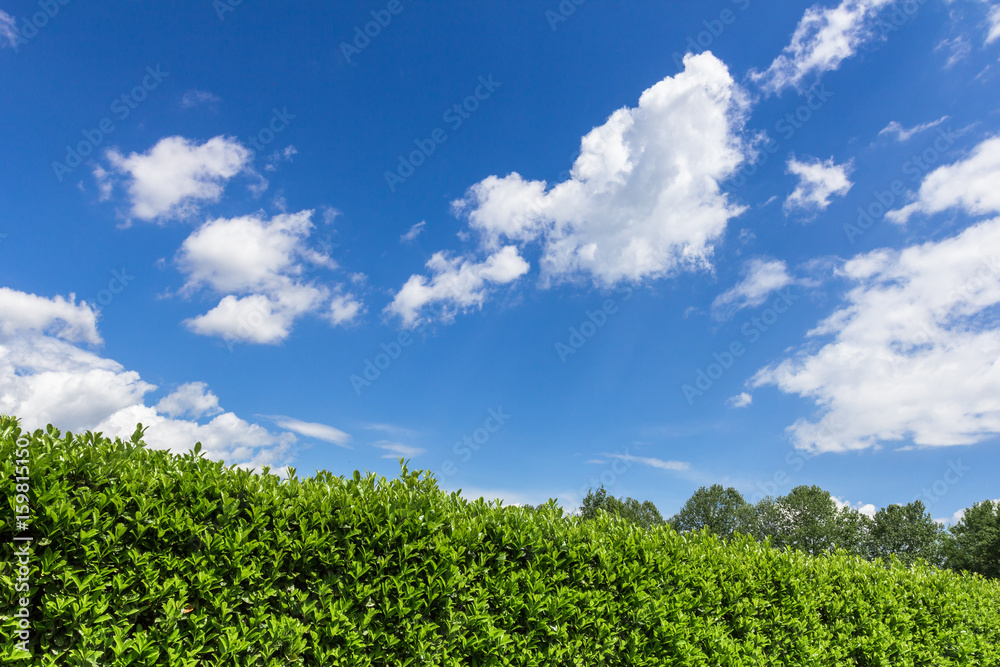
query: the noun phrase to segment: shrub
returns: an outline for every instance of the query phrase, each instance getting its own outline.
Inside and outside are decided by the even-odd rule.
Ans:
[[[646,529],[604,513],[589,521],[565,517],[554,503],[532,510],[464,499],[440,490],[431,476],[403,468],[398,479],[355,473],[348,479],[323,472],[304,480],[229,468],[193,452],[180,456],[144,447],[139,428],[131,441],[37,429],[18,445],[22,432],[13,418],[0,417],[0,464],[9,487],[15,483],[18,455],[29,450],[32,549],[28,593],[14,593],[17,560],[4,557],[0,603],[4,663],[42,665],[547,665],[1000,665],[1000,585],[975,575],[943,571],[918,563],[911,570],[896,562],[883,567],[842,552],[814,557],[737,536],[727,543],[703,531],[681,535],[666,525]],[[31,657],[16,651],[18,595],[29,596]],[[0,519],[3,548],[15,544],[15,493]]]

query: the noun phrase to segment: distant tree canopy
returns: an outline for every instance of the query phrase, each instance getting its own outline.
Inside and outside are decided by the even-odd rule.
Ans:
[[[875,515],[868,540],[870,556],[887,560],[894,555],[908,565],[922,558],[935,565],[941,565],[943,560],[943,548],[946,535],[945,529],[932,518],[921,501],[917,500],[906,505],[894,504],[879,510]]]
[[[679,532],[706,530],[728,540],[739,534],[748,534],[777,548],[788,547],[816,555],[841,549],[871,560],[896,558],[908,566],[922,559],[933,565],[1000,578],[1000,502],[984,501],[966,510],[964,518],[949,530],[937,524],[920,500],[904,505],[894,504],[878,510],[872,518],[848,506],[839,506],[830,493],[817,486],[797,486],[784,496],[766,497],[755,505],[749,504],[736,489],[716,484],[696,490],[677,513],[665,522],[653,502],[609,496],[604,488],[589,491],[580,509],[580,516],[585,520],[595,518],[602,510],[646,528],[666,523]]]
[[[754,509],[737,490],[731,487],[725,488],[717,484],[710,487],[701,487],[692,495],[677,514],[669,520],[670,525],[679,532],[697,531],[706,528],[712,533],[728,539],[738,533],[751,534],[754,517]]]
[[[640,502],[632,498],[628,497],[623,500],[608,495],[603,485],[596,492],[591,489],[583,500],[580,510],[580,515],[583,519],[588,520],[596,518],[600,511],[605,511],[646,528],[664,524],[665,522],[655,505],[650,501]]]
[[[945,543],[944,552],[946,566],[952,569],[977,573],[990,578],[1000,578],[1000,501],[981,501],[965,511],[963,518],[951,528],[949,538]]]

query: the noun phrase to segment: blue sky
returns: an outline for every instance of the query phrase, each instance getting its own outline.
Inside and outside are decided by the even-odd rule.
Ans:
[[[555,498],[571,509],[591,486],[653,502],[668,516],[700,485],[731,484],[751,499],[815,483],[859,509],[920,498],[942,520],[981,499],[996,498],[1000,437],[1000,117],[1000,4],[974,0],[848,0],[811,5],[725,0],[707,3],[385,2],[294,6],[268,1],[60,3],[7,1],[0,5],[0,65],[4,73],[0,135],[0,410],[38,425],[128,435],[141,420],[152,445],[182,452],[200,439],[210,455],[237,464],[397,475],[399,455],[434,473],[444,488],[521,504]]]

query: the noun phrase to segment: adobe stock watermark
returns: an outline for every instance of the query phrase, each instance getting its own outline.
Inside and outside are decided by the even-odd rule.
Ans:
[[[35,12],[29,17],[21,17],[19,26],[15,21],[10,41],[12,49],[18,54],[21,45],[25,44],[36,36],[60,11],[62,6],[69,4],[70,0],[38,0],[37,5],[40,10]]]
[[[83,139],[72,145],[67,145],[63,162],[53,161],[51,166],[58,181],[62,182],[65,176],[83,163],[84,158],[94,153],[97,149],[116,128],[115,119],[122,122],[148,97],[149,93],[158,88],[164,79],[169,76],[169,72],[162,72],[160,64],[154,67],[148,65],[145,69],[146,73],[135,86],[112,101],[109,106],[110,114],[97,123],[96,127],[82,130]]]
[[[578,7],[586,2],[586,0],[561,0],[555,10],[550,9],[545,11],[544,15],[549,24],[552,31],[556,31],[559,24],[567,21],[569,17],[573,15]]]
[[[817,82],[806,91],[805,101],[774,124],[774,129],[785,141],[789,140],[813,118],[816,112],[820,110],[833,95],[821,82]],[[721,184],[722,187],[731,190],[743,187],[746,183],[749,177],[754,175],[770,158],[780,150],[781,144],[769,137],[767,141],[756,154],[752,160],[741,165],[737,173]]]
[[[466,435],[453,444],[452,453],[462,462],[468,462],[472,457],[474,452],[478,452],[507,422],[512,416],[504,412],[502,407],[487,410],[487,417],[482,426],[473,430],[471,435]],[[442,477],[449,477],[457,473],[459,467],[454,460],[448,459],[442,463],[440,469]]]
[[[941,477],[928,486],[923,488],[920,493],[914,500],[921,500],[928,509],[944,497],[950,490],[953,486],[957,485],[967,472],[971,471],[972,467],[962,465],[960,459],[948,461],[948,468]]]
[[[261,151],[275,139],[276,135],[281,133],[297,115],[290,114],[285,106],[280,110],[276,107],[272,109],[272,115],[267,124],[256,133],[247,137],[247,142],[257,151]]]
[[[593,311],[585,310],[585,318],[579,325],[570,327],[567,342],[559,341],[555,343],[555,351],[561,362],[565,364],[568,357],[577,353],[607,322],[610,316],[616,314],[619,310],[619,306],[613,298],[608,298],[603,303],[601,307]],[[623,301],[627,301],[632,298],[633,292],[631,287],[627,287]]]
[[[693,405],[696,397],[701,397],[728,371],[734,366],[736,361],[746,353],[747,346],[755,343],[771,328],[799,297],[791,292],[789,287],[778,292],[778,296],[762,313],[747,320],[739,329],[743,338],[733,341],[720,352],[713,353],[713,361],[705,367],[696,369],[694,384],[683,384],[681,390],[689,405]],[[746,339],[746,345],[742,339]]]
[[[391,24],[393,17],[398,15],[405,9],[402,0],[389,0],[384,9],[369,11],[373,19],[362,26],[355,26],[353,39],[351,43],[342,41],[339,47],[343,56],[348,64],[353,64],[351,57],[358,55],[371,44],[371,40],[377,37]]]
[[[391,192],[395,192],[396,188],[407,180],[436,151],[437,147],[447,141],[448,135],[444,128],[438,127],[429,133],[429,138],[414,140],[415,149],[406,155],[398,154],[398,164],[394,171],[384,171],[384,177]],[[457,131],[485,101],[503,84],[494,80],[492,74],[478,77],[478,84],[472,94],[445,110],[442,116],[443,122],[453,131]]]
[[[702,21],[705,30],[699,32],[695,35],[687,37],[686,45],[691,53],[700,53],[707,50],[714,44],[715,40],[721,36],[727,27],[735,22],[738,16],[733,10],[726,8],[719,13],[718,17],[711,20]],[[746,11],[751,4],[751,0],[730,0],[742,12]],[[683,59],[684,55],[675,51],[672,56],[679,71],[684,69]]]
[[[30,604],[31,583],[30,576],[31,548],[33,537],[28,533],[31,521],[31,507],[29,494],[31,489],[30,470],[30,440],[28,436],[23,435],[16,440],[14,456],[14,491],[12,507],[14,511],[14,523],[16,530],[13,540],[13,553],[11,561],[15,584],[13,592],[21,594],[17,597],[13,615],[17,620],[17,640],[15,644],[15,652],[31,655],[28,646],[32,630]]]
[[[581,499],[585,497],[592,489],[596,489],[602,486],[606,489],[612,488],[617,482],[619,477],[629,470],[633,464],[633,458],[630,453],[627,447],[624,450],[616,454],[606,456],[615,460],[604,470],[597,477],[592,477],[577,490],[578,494]]]
[[[395,339],[380,344],[380,352],[364,360],[363,368],[360,374],[353,374],[349,376],[349,380],[357,396],[361,396],[362,390],[371,386],[402,354],[414,341],[413,335],[408,331],[399,331]],[[422,333],[428,325],[425,323],[415,328],[414,333]]]
[[[98,311],[103,307],[111,303],[116,295],[121,294],[130,283],[137,277],[128,273],[125,267],[119,270],[112,270],[112,277],[108,282],[105,288],[98,291],[94,299],[86,299],[87,302],[98,306]]]
[[[784,469],[778,469],[766,480],[757,482],[756,486],[758,490],[750,498],[750,504],[756,504],[767,496],[776,497],[781,488],[791,484],[792,476]],[[791,473],[796,473],[802,470],[807,462],[820,455],[823,451],[817,448],[807,449],[793,448],[784,458],[785,465],[790,469]],[[835,440],[839,430],[839,426],[832,414],[828,414],[819,422],[820,432],[829,440]]]
[[[877,190],[873,192],[873,201],[866,206],[857,207],[858,217],[854,223],[844,223],[843,229],[849,241],[853,243],[881,220],[896,202],[902,201],[908,190],[906,183],[898,178],[891,182],[888,190],[882,191]],[[933,144],[918,154],[911,155],[901,166],[902,173],[910,177],[911,182],[917,183],[923,178],[956,142],[961,133],[954,132],[950,127],[947,131],[937,128],[939,136],[935,138]]]
[[[896,32],[911,21],[919,11],[921,6],[928,0],[902,0],[892,3],[890,11],[879,16],[873,27],[873,32],[877,33],[883,39]],[[879,42],[866,41],[861,43],[861,48],[871,51],[878,48]]]

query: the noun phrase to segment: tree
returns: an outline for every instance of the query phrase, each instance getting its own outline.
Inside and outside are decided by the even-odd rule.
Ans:
[[[776,499],[768,497],[761,500],[755,508],[752,532],[759,539],[769,537],[773,546],[780,548],[787,546],[815,555],[823,552],[842,548],[857,554],[864,554],[871,520],[848,506],[840,510],[830,494],[817,486],[803,486],[794,487],[787,495]]]
[[[672,527],[679,532],[696,531],[706,527],[712,533],[728,540],[738,533],[748,534],[752,532],[753,508],[736,489],[731,487],[725,488],[718,484],[708,487],[701,487],[689,498],[681,509],[669,522]]]
[[[945,559],[946,566],[952,569],[977,573],[990,578],[1000,578],[1000,501],[985,500],[965,510],[964,517],[956,524],[950,528],[950,539],[946,540]]]
[[[910,565],[921,558],[935,565],[940,565],[942,560],[943,528],[932,519],[921,501],[917,500],[906,505],[894,504],[879,510],[875,515],[869,539],[869,557],[887,560],[894,554],[904,563]]]
[[[604,511],[647,528],[665,523],[659,511],[651,501],[640,502],[632,498],[628,497],[623,500],[608,495],[602,484],[599,490],[595,492],[591,489],[583,500],[580,510],[580,516],[585,520],[590,520],[596,518],[600,512]]]

